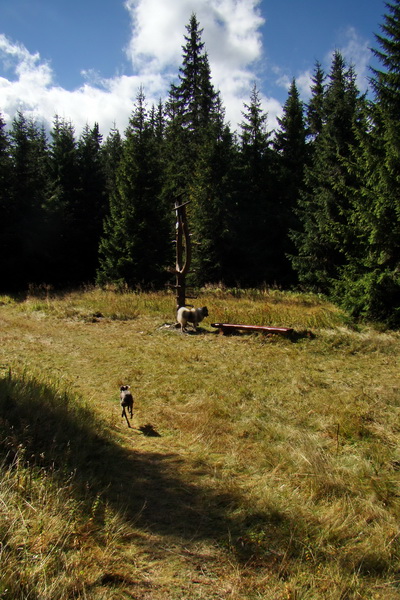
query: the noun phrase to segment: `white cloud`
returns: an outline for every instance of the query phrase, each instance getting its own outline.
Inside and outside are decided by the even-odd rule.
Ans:
[[[296,83],[300,96],[303,101],[308,101],[311,95],[311,87],[313,84],[312,80],[314,75],[311,71],[307,70],[298,75],[296,79]]]
[[[159,0],[126,0],[125,5],[130,15],[132,23],[132,36],[126,51],[127,56],[130,61],[135,72],[163,72],[167,67],[179,65],[181,52],[183,41],[184,26],[190,15],[190,1],[184,2],[171,2]]]
[[[126,0],[125,5],[131,17],[132,23],[132,36],[126,51],[135,71],[153,69],[157,72],[162,71],[171,66],[177,67],[181,64],[182,47],[184,43],[185,27],[194,12],[204,32],[203,39],[210,57],[210,61],[238,67],[248,66],[254,61],[260,58],[261,50],[261,35],[259,30],[264,21],[258,9],[259,0]]]
[[[340,50],[347,63],[354,66],[357,77],[357,85],[361,91],[365,91],[368,86],[368,68],[371,58],[371,52],[368,40],[360,36],[354,27],[349,27],[343,32]]]
[[[56,77],[49,62],[43,61],[38,53],[32,54],[22,44],[12,42],[4,35],[0,35],[0,60],[8,71],[12,73],[8,78],[0,77],[0,109],[8,122],[12,119],[17,110],[23,110],[27,116],[32,116],[50,124],[56,114],[69,120],[74,124],[78,134],[87,123],[99,122],[101,132],[106,135],[115,122],[122,132],[127,124],[140,86],[142,86],[149,104],[166,98],[171,81],[176,78],[181,61],[187,22],[194,11],[203,30],[203,40],[209,56],[211,71],[214,85],[221,93],[227,119],[235,128],[242,119],[243,102],[248,102],[252,86],[257,79],[257,67],[262,55],[262,45],[260,29],[263,22],[259,9],[260,0],[125,0],[125,6],[131,18],[131,39],[125,51],[131,63],[133,74],[104,79],[101,74],[91,69],[82,71],[82,85],[72,91],[56,85]],[[276,100],[262,97],[264,107],[269,113],[269,122],[273,127],[281,106]]]
[[[125,5],[130,13],[133,26],[131,40],[127,49],[127,55],[131,62],[133,69],[143,74],[163,74],[165,96],[172,77],[176,77],[182,58],[182,47],[185,41],[186,27],[192,13],[195,13],[203,31],[203,40],[209,58],[213,82],[216,88],[220,90],[228,119],[235,128],[240,119],[244,100],[249,98],[251,87],[255,76],[253,71],[256,61],[260,59],[262,47],[259,29],[264,21],[257,10],[259,0],[126,0]]]
[[[163,91],[165,96],[171,80],[171,76],[175,78],[182,59],[182,47],[185,43],[186,27],[192,14],[195,13],[203,32],[202,38],[209,58],[213,84],[220,91],[226,111],[226,117],[234,129],[242,119],[243,103],[248,101],[253,84],[256,79],[257,66],[262,56],[262,43],[260,29],[264,21],[259,10],[260,0],[126,0],[125,5],[130,14],[132,22],[132,36],[126,52],[134,70],[140,74],[154,75],[162,73],[159,92]],[[270,113],[270,123],[274,124],[280,105],[273,99],[263,98],[264,109]]]
[[[41,60],[39,54],[32,54],[21,44],[11,42],[5,35],[0,35],[0,57],[6,68],[14,73],[14,78],[7,79],[0,76],[0,108],[6,121],[10,122],[18,110],[22,110],[26,116],[30,116],[50,125],[56,114],[69,120],[75,125],[78,133],[88,123],[99,122],[102,131],[107,132],[117,120],[117,126],[125,128],[141,81],[135,77],[120,77],[115,80],[102,80],[98,74],[94,83],[94,73],[83,73],[84,78],[88,79],[89,83],[85,83],[77,89],[70,91],[56,85],[50,64]]]

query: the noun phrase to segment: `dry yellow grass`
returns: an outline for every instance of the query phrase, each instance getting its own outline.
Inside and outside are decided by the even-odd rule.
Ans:
[[[400,413],[399,333],[348,328],[346,316],[319,298],[278,292],[205,290],[196,303],[208,306],[210,314],[198,335],[184,335],[164,323],[174,323],[174,296],[167,294],[118,294],[93,290],[53,297],[47,292],[16,303],[4,297],[0,309],[0,416],[2,448],[9,451],[0,488],[1,575],[0,598],[135,598],[139,600],[256,599],[276,600],[313,599],[399,598],[399,523]],[[302,332],[311,329],[316,338],[298,336],[295,340],[254,335],[220,336],[208,325],[214,321],[285,325]],[[132,430],[121,420],[117,390],[121,383],[131,383],[136,402]],[[12,577],[17,564],[22,566],[20,579]]]

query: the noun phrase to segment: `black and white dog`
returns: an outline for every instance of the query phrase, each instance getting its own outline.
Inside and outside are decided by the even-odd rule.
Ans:
[[[131,419],[133,415],[133,408],[134,400],[132,395],[130,391],[130,385],[124,385],[120,387],[120,404],[122,408],[122,412],[121,417],[125,417],[127,421],[129,428],[130,426],[126,413],[126,408],[130,415]]]
[[[177,312],[177,320],[181,327],[182,332],[186,331],[186,327],[188,323],[192,324],[195,331],[197,330],[197,326],[204,318],[208,316],[208,311],[207,307],[198,308],[194,308],[190,309],[185,307],[180,307]]]

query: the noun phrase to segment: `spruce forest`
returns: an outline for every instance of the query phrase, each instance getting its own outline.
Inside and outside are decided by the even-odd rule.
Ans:
[[[77,139],[73,123],[56,115],[51,130],[20,112],[8,127],[0,114],[0,267],[2,292],[19,292],[43,284],[62,290],[88,284],[155,291],[173,283],[175,204],[188,202],[189,224],[193,242],[192,270],[189,283],[193,286],[221,283],[229,287],[253,288],[263,286],[305,290],[323,294],[357,318],[378,321],[396,329],[400,323],[400,0],[388,3],[373,52],[381,68],[371,69],[370,94],[362,94],[357,87],[355,68],[336,50],[327,73],[318,62],[315,66],[309,104],[303,104],[293,78],[277,131],[269,131],[268,116],[264,111],[256,84],[243,110],[241,123],[237,132],[226,122],[223,102],[213,83],[200,23],[192,14],[184,37],[181,69],[165,103],[148,106],[145,90],[139,89],[127,129],[122,135],[115,127],[104,140],[98,125],[87,126]]]

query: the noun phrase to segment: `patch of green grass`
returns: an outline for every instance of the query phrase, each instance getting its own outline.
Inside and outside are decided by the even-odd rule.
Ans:
[[[11,305],[12,305],[16,303],[16,301],[13,297],[6,295],[0,295],[0,306]]]

